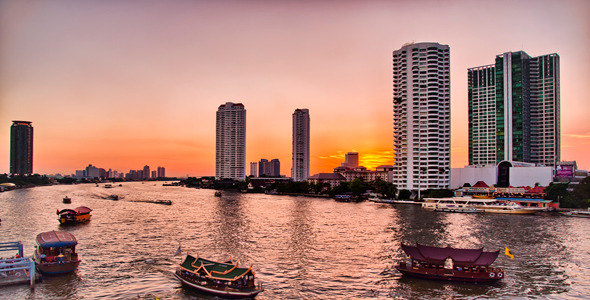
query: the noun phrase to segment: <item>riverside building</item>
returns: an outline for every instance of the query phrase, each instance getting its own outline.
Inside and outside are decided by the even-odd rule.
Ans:
[[[503,161],[512,161],[532,163],[547,166],[555,166],[560,160],[560,57],[554,53],[533,58],[523,51],[507,52],[496,56],[495,64],[477,67],[468,69],[469,148],[469,165],[496,165]]]
[[[13,121],[11,128],[10,160],[10,173],[14,175],[29,175],[33,173],[33,128],[31,124],[33,122],[25,121]]]
[[[220,105],[216,114],[216,158],[215,179],[222,179],[245,180],[246,139],[246,111],[243,104],[228,102]]]
[[[393,52],[393,148],[395,161],[393,167],[393,183],[400,189],[417,190],[450,188],[450,64],[449,46],[436,43],[410,43]]]
[[[292,160],[292,167],[291,176],[294,181],[306,181],[309,176],[310,160],[310,118],[308,109],[296,109],[293,115]]]

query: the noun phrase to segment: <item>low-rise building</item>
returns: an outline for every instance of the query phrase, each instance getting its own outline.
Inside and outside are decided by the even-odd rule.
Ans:
[[[321,184],[326,183],[330,184],[331,187],[335,187],[339,185],[341,181],[346,181],[345,177],[342,175],[338,173],[319,173],[308,177],[308,179],[307,180],[309,184]]]

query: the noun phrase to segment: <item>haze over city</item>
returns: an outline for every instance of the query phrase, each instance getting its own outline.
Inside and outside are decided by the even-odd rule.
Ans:
[[[10,126],[13,120],[32,121],[34,128],[34,173],[71,173],[89,164],[124,171],[149,166],[165,166],[167,176],[206,176],[215,174],[215,111],[224,102],[243,103],[247,111],[246,162],[277,158],[281,161],[281,173],[290,176],[292,113],[296,108],[309,108],[311,120],[311,174],[331,171],[343,161],[345,152],[356,151],[360,153],[360,164],[372,169],[381,164],[392,164],[392,52],[408,42],[436,42],[450,46],[451,82],[451,167],[467,166],[467,68],[493,64],[496,54],[522,50],[533,56],[556,53],[561,57],[561,160],[576,160],[580,169],[590,169],[590,156],[586,153],[590,140],[590,96],[585,90],[590,80],[590,3],[586,1],[249,1],[122,1],[48,1],[42,2],[0,1],[0,174],[9,172]]]

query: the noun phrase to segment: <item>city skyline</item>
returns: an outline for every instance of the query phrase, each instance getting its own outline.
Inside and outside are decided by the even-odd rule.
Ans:
[[[522,50],[533,56],[556,52],[561,57],[561,160],[576,160],[580,169],[590,169],[590,157],[585,152],[590,140],[590,124],[584,120],[590,112],[590,96],[584,91],[589,81],[590,5],[587,1],[500,1],[397,2],[365,1],[290,3],[271,3],[259,1],[230,2],[142,1],[121,0],[116,3],[55,1],[47,3],[0,2],[0,123],[6,128],[0,131],[0,173],[9,173],[9,126],[13,120],[27,120],[35,123],[34,172],[42,174],[67,173],[89,163],[126,171],[147,161],[166,166],[169,176],[213,176],[215,167],[215,132],[213,113],[221,102],[243,103],[249,110],[246,161],[256,161],[261,157],[275,157],[284,163],[283,170],[291,170],[291,113],[298,107],[305,107],[314,113],[314,123],[311,133],[310,174],[332,171],[350,151],[360,152],[360,164],[373,170],[377,165],[393,164],[391,64],[391,53],[407,42],[436,42],[451,47],[451,168],[468,165],[467,94],[467,69],[488,62],[499,53]]]

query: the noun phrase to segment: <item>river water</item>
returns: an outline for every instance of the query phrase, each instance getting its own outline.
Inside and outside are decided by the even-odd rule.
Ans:
[[[161,182],[133,182],[109,189],[92,184],[37,187],[0,193],[0,242],[21,241],[24,245],[26,257],[33,254],[35,237],[38,233],[53,230],[65,230],[75,235],[79,242],[77,249],[83,261],[77,272],[63,276],[46,278],[32,290],[26,285],[0,287],[0,299],[133,299],[138,297],[155,296],[161,299],[216,299],[184,288],[171,274],[184,256],[173,256],[180,244],[185,252],[216,260],[225,260],[231,256],[243,266],[252,266],[265,289],[256,299],[419,299],[528,298],[575,299],[590,298],[590,219],[572,218],[546,213],[531,216],[424,212],[418,205],[391,205],[368,202],[344,203],[328,199],[225,192],[222,197],[214,197],[214,190],[163,187]],[[490,251],[508,247],[516,257],[512,260],[501,254],[494,265],[505,269],[506,278],[495,284],[452,283],[402,277],[393,267],[404,255],[399,244],[416,242],[429,245],[469,248],[483,247]],[[93,209],[91,222],[63,228],[57,220],[56,209],[87,206]],[[173,200],[171,207],[141,201]],[[108,194],[117,194],[122,198],[118,201],[107,200]],[[72,204],[62,204],[62,198],[67,195],[72,199]]]

